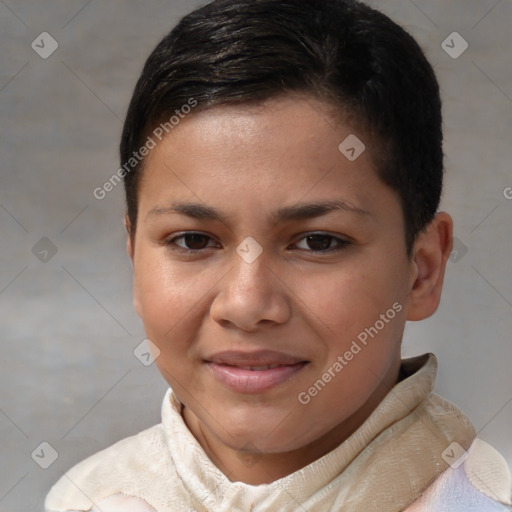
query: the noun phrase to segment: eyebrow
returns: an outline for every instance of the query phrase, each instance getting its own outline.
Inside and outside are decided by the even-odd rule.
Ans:
[[[280,208],[274,212],[270,214],[267,220],[273,227],[281,222],[319,217],[333,211],[340,210],[363,217],[372,217],[371,213],[348,202],[342,199],[338,200],[323,201],[310,203],[301,203],[294,205]],[[215,208],[196,203],[175,202],[168,205],[156,206],[149,211],[146,218],[154,216],[166,215],[175,213],[188,216],[195,219],[217,221],[225,224],[229,223],[228,218]]]

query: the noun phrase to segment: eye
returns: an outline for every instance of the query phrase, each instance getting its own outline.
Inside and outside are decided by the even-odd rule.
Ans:
[[[298,247],[309,252],[333,252],[342,249],[350,244],[349,241],[324,233],[311,233],[301,239],[301,241],[305,241],[308,247],[299,247],[299,244],[294,244]],[[334,241],[334,246],[332,245]]]
[[[188,232],[168,240],[164,244],[172,249],[176,248],[172,246],[177,246],[182,249],[192,252],[199,251],[208,247],[208,242],[213,239],[207,235],[201,233],[195,232]],[[179,240],[183,241],[180,243],[176,242]]]
[[[342,249],[350,244],[349,241],[324,233],[311,233],[301,239],[294,246],[307,252],[322,253],[333,252]],[[164,244],[172,250],[183,250],[190,253],[199,252],[205,249],[218,246],[208,244],[213,241],[212,237],[199,232],[186,232],[165,241]]]

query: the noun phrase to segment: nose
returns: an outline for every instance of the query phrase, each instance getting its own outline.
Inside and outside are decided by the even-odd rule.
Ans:
[[[215,298],[210,309],[211,318],[224,328],[235,327],[243,331],[252,332],[265,325],[285,323],[291,316],[290,290],[279,276],[278,272],[263,252],[257,259],[249,263],[234,252],[232,268],[220,282],[221,287]]]

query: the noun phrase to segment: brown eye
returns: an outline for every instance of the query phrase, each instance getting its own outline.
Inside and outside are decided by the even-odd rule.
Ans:
[[[333,238],[333,237],[322,235],[311,235],[306,237],[307,243],[309,247],[313,250],[325,250],[330,248]]]
[[[169,246],[172,245],[176,245],[186,250],[197,251],[203,249],[207,247],[211,237],[200,233],[186,233],[170,240],[165,244]],[[176,242],[179,240],[183,241],[180,243]]]
[[[305,241],[306,247],[299,247],[299,248],[307,250],[310,252],[329,252],[341,249],[349,244],[349,242],[334,236],[326,234],[311,234],[302,238],[300,242]],[[331,243],[335,242],[334,245]],[[298,246],[300,244],[295,244]]]
[[[204,235],[198,234],[190,234],[183,237],[186,242],[187,248],[191,249],[195,249],[195,250],[204,248],[208,243],[208,237]]]

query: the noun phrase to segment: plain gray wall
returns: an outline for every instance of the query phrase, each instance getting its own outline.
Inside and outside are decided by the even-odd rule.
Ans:
[[[0,373],[0,512],[39,511],[48,488],[74,463],[122,438],[157,423],[166,384],[153,365],[145,368],[132,354],[144,337],[142,325],[132,309],[131,266],[125,251],[123,189],[119,186],[100,202],[91,193],[118,169],[117,151],[122,122],[135,81],[148,54],[181,16],[204,2],[179,0],[127,1],[4,1],[0,2],[0,107],[2,123],[0,171],[0,306],[2,367]],[[403,352],[406,357],[430,351],[438,356],[440,367],[436,391],[461,407],[472,420],[481,438],[494,445],[512,464],[512,342],[512,200],[505,197],[512,186],[512,57],[511,48],[512,2],[508,0],[388,0],[371,2],[416,36],[437,71],[444,101],[444,123],[447,178],[442,207],[453,215],[459,253],[449,264],[441,307],[430,320],[407,324]],[[30,454],[45,441],[58,452],[58,459],[46,470],[38,466]],[[470,45],[457,59],[448,55],[440,44],[456,30]],[[30,45],[43,32],[49,32],[60,46],[45,60]],[[45,263],[32,252],[37,242],[58,252]]]

